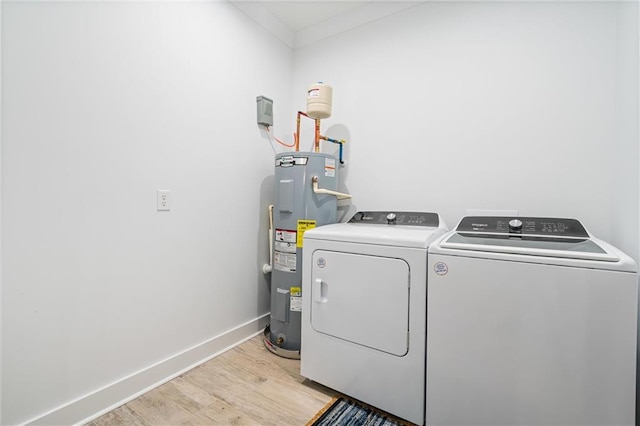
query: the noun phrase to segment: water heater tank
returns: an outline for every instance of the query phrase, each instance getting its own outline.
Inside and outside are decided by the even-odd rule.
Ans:
[[[269,332],[265,345],[273,352],[282,356],[299,358],[301,341],[302,281],[302,256],[304,231],[315,227],[337,222],[337,198],[333,195],[313,193],[313,177],[317,178],[320,187],[335,191],[338,184],[337,158],[327,153],[301,152],[283,152],[276,156],[275,169],[274,237],[273,241],[274,263],[271,275],[271,306]]]
[[[319,82],[310,86],[307,93],[307,115],[315,119],[325,119],[331,116],[332,108],[332,87]]]

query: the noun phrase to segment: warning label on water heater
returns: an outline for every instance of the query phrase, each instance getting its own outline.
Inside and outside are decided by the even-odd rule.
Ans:
[[[295,243],[296,241],[296,231],[290,230],[280,229],[276,229],[275,234],[275,241],[284,242],[291,242]]]
[[[324,165],[325,172],[325,176],[328,177],[335,177],[336,161],[335,159],[331,158],[326,158],[325,161],[325,167]]]
[[[297,231],[282,229],[275,229],[274,256],[274,269],[281,271],[295,273],[296,271],[297,257],[296,255]]]
[[[281,252],[292,253],[296,253],[296,244],[292,242],[289,242],[275,241],[275,250]]]
[[[296,267],[297,257],[295,253],[286,253],[282,252],[274,251],[274,268],[279,271],[296,273]]]

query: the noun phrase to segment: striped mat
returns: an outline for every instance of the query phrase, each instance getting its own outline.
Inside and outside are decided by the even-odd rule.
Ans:
[[[319,411],[313,419],[308,422],[306,426],[405,426],[410,424],[365,404],[340,396],[335,398]]]

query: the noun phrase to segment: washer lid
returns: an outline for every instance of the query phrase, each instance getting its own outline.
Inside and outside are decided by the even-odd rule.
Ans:
[[[592,238],[580,222],[574,219],[555,218],[511,217],[482,217],[474,216],[463,218],[454,232],[443,240],[440,246],[444,248],[490,252],[519,254],[613,262],[618,262],[620,258],[615,250],[610,250],[608,245]]]
[[[309,230],[304,233],[304,240],[322,240],[371,244],[401,247],[423,248],[427,248],[431,242],[446,232],[446,229],[441,220],[439,226],[418,226],[383,224],[359,223],[342,223],[326,225]]]

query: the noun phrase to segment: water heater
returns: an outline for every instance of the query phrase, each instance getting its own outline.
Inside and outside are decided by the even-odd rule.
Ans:
[[[338,165],[335,156],[326,153],[294,151],[277,154],[275,160],[275,200],[273,212],[273,268],[271,274],[271,309],[269,331],[265,338],[265,343],[269,349],[280,355],[294,358],[299,357],[301,338],[302,283],[302,263],[303,235],[306,230],[336,222],[337,218],[337,196],[314,191],[314,185],[330,191],[336,191],[338,184]]]

